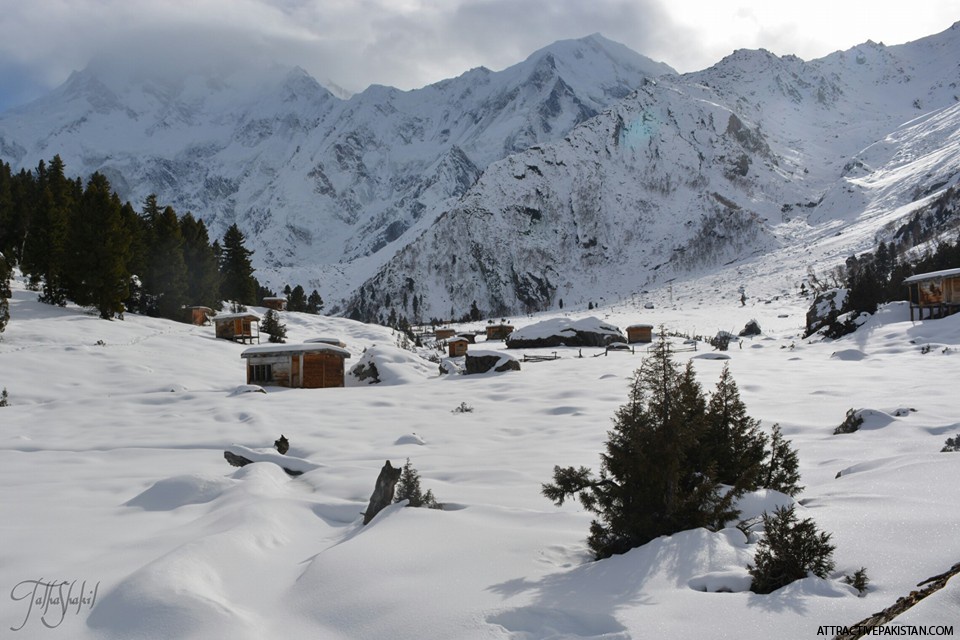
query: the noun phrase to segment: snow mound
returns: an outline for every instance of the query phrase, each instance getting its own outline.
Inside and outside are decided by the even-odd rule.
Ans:
[[[305,459],[295,457],[281,454],[274,450],[255,450],[236,444],[234,444],[225,449],[235,455],[243,457],[252,462],[269,462],[288,470],[297,472],[304,473],[320,468],[324,466]]]
[[[772,513],[779,507],[788,508],[796,504],[795,500],[788,495],[771,489],[761,489],[746,493],[737,501],[736,506],[740,511],[739,519],[746,520],[759,517],[765,513]]]
[[[749,591],[752,579],[746,569],[740,569],[708,573],[691,579],[687,584],[694,590],[713,593],[728,593]]]
[[[592,316],[577,320],[564,317],[551,318],[514,331],[506,338],[506,347],[511,348],[529,348],[559,346],[605,346],[616,342],[627,343],[626,338],[616,326],[604,322],[598,318]]]
[[[234,396],[250,393],[262,393],[266,394],[266,390],[262,387],[258,385],[252,385],[249,384],[245,385],[241,385],[235,388],[229,395]]]
[[[126,502],[125,506],[139,507],[147,511],[159,511],[172,510],[185,505],[207,503],[219,497],[223,491],[235,482],[231,479],[220,477],[196,475],[181,475],[161,480],[155,483],[149,488]]]
[[[394,346],[372,346],[365,351],[356,365],[350,369],[347,379],[347,386],[359,386],[373,384],[396,385],[420,382],[438,375],[438,366],[413,353]]]
[[[861,409],[856,412],[857,416],[863,419],[863,423],[860,425],[859,430],[882,429],[898,419],[895,416],[883,411],[872,409]]]
[[[421,445],[425,445],[426,441],[419,435],[414,433],[402,436],[395,441],[395,445],[404,445],[408,444]]]
[[[846,349],[833,352],[829,358],[845,361],[860,361],[866,358],[867,354],[857,349]]]
[[[721,353],[704,353],[692,357],[691,359],[716,360],[730,360],[731,356],[727,354]]]

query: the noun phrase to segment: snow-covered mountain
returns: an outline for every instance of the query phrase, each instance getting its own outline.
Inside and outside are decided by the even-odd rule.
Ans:
[[[960,23],[939,34],[890,48],[871,41],[811,62],[762,51],[737,50],[707,70],[682,76],[598,35],[556,43],[501,72],[481,68],[412,92],[377,86],[342,100],[297,68],[196,69],[189,77],[151,74],[149,81],[108,64],[93,65],[41,100],[0,117],[0,158],[27,168],[60,152],[71,174],[102,170],[124,197],[136,203],[152,192],[180,211],[191,210],[211,223],[214,235],[236,221],[250,238],[261,280],[275,286],[295,282],[320,289],[332,310],[372,319],[386,318],[391,310],[411,318],[461,316],[475,302],[488,315],[614,300],[695,278],[709,278],[717,290],[762,274],[779,273],[784,287],[798,286],[808,267],[823,269],[893,233],[904,217],[958,183],[960,161]]]
[[[646,81],[636,92],[556,143],[535,146],[491,165],[473,188],[432,228],[397,254],[349,303],[356,316],[371,317],[392,307],[426,317],[462,316],[475,300],[482,311],[495,315],[550,308],[634,294],[663,283],[725,270],[731,279],[755,269],[782,270],[786,286],[810,267],[869,248],[902,217],[957,183],[960,176],[960,22],[943,33],[908,44],[889,47],[871,42],[809,62],[764,51],[737,51],[706,71]]]
[[[247,233],[264,280],[278,285],[292,281],[319,287],[328,298],[348,291],[392,255],[397,240],[430,225],[438,214],[464,195],[488,164],[535,144],[558,139],[637,87],[644,78],[674,73],[667,65],[654,62],[597,34],[582,39],[558,42],[537,52],[523,62],[498,73],[483,68],[410,92],[376,85],[345,100],[328,91],[301,69],[237,66],[231,70],[199,66],[185,76],[131,67],[117,61],[101,61],[73,74],[65,84],[46,97],[0,117],[0,158],[27,169],[59,152],[71,174],[105,173],[121,196],[137,204],[154,192],[161,202],[203,217],[217,235],[235,221]]]

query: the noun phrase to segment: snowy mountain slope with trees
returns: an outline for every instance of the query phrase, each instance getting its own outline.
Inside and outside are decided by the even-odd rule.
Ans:
[[[950,568],[960,551],[960,504],[953,487],[960,478],[960,454],[939,451],[960,430],[954,407],[960,348],[960,316],[910,324],[904,304],[887,305],[857,333],[837,341],[800,341],[806,299],[792,293],[774,301],[699,305],[713,292],[708,283],[675,292],[684,299],[649,310],[629,300],[602,310],[605,322],[622,328],[639,320],[683,332],[734,329],[755,318],[765,333],[733,345],[723,361],[704,343],[673,356],[681,367],[689,360],[703,390],[712,394],[727,365],[749,414],[769,436],[776,422],[799,453],[802,490],[795,510],[832,536],[834,568],[825,579],[808,577],[765,596],[747,591],[760,539],[733,528],[688,530],[655,539],[623,554],[594,562],[587,543],[592,515],[573,501],[556,508],[540,491],[557,466],[596,467],[617,409],[627,402],[632,374],[648,355],[559,348],[559,360],[523,364],[519,373],[423,376],[414,352],[396,362],[395,384],[316,390],[267,389],[267,393],[236,393],[245,381],[240,345],[213,338],[213,330],[129,313],[124,321],[104,321],[75,307],[46,306],[15,280],[9,324],[0,343],[0,385],[9,390],[9,406],[0,407],[0,497],[6,512],[0,582],[18,595],[50,577],[97,589],[95,601],[44,618],[72,638],[263,638],[279,628],[296,635],[338,638],[631,638],[655,632],[670,637],[809,638],[823,625],[851,625],[913,590],[917,582]],[[443,510],[387,508],[364,528],[361,515],[385,458],[400,466],[408,457]],[[356,357],[366,348],[396,348],[398,335],[387,329],[338,318],[283,313],[290,341],[339,336]],[[294,479],[268,461],[234,470],[222,457],[233,444],[268,453],[281,432],[291,441],[289,455],[318,466]],[[955,624],[955,591],[949,586],[903,617],[915,625]],[[0,611],[1,623],[27,639],[51,634],[25,600],[12,600]],[[759,490],[740,502],[744,519],[794,501],[784,495]],[[875,417],[854,433],[833,435],[850,408]],[[864,598],[842,580],[865,566],[870,580]],[[552,316],[511,319],[518,328]],[[457,328],[480,330],[483,321]],[[476,347],[499,351],[499,342]]]

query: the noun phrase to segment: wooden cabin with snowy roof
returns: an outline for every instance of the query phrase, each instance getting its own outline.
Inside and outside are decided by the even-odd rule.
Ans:
[[[215,314],[212,308],[204,306],[191,306],[186,308],[191,323],[198,326],[207,325],[211,323],[211,319]]]
[[[438,341],[441,340],[445,340],[454,337],[456,333],[455,329],[451,328],[437,328],[435,331],[435,337]]]
[[[652,337],[653,325],[649,324],[635,324],[629,326],[626,328],[628,343],[648,343],[652,342]]]
[[[287,299],[284,297],[278,297],[275,296],[271,297],[264,297],[262,300],[262,306],[277,311],[286,311],[287,305]]]
[[[487,341],[504,340],[514,331],[514,326],[503,323],[504,324],[488,325],[486,328],[486,337]]]
[[[222,314],[213,317],[216,338],[226,339],[244,343],[252,343],[256,341],[259,345],[259,326],[260,318],[255,314],[247,312],[240,313]]]
[[[468,349],[469,341],[464,337],[458,336],[447,341],[448,351],[449,357],[458,357],[466,355]]]
[[[927,318],[941,318],[960,311],[960,268],[955,268],[933,272],[916,274],[904,280],[903,284],[908,287],[911,321],[914,321],[914,310],[918,311],[918,320],[923,320],[925,309],[928,314]]]
[[[341,347],[323,342],[297,344],[270,344],[251,347],[241,352],[241,357],[246,360],[247,384],[253,384],[294,388],[320,388],[343,387],[345,378],[345,360],[350,357],[350,352]]]

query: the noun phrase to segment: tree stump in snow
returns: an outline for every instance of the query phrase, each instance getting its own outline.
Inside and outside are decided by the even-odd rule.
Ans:
[[[384,508],[393,502],[396,485],[401,475],[402,470],[399,468],[393,468],[389,460],[387,460],[381,470],[376,482],[375,488],[372,494],[367,508],[364,514],[363,524],[366,525]]]

